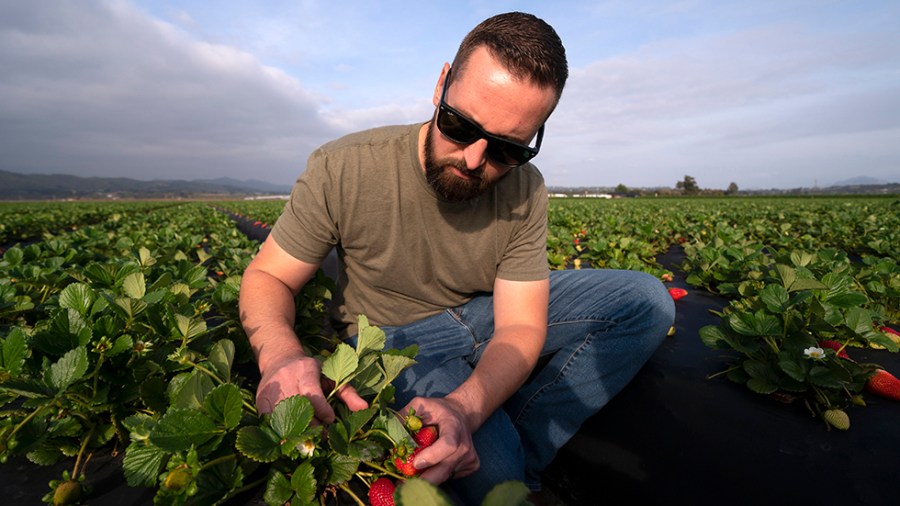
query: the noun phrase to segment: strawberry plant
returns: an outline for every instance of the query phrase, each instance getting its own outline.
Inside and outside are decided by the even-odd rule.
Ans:
[[[873,326],[874,313],[862,307],[867,301],[866,296],[854,289],[852,278],[846,272],[832,271],[817,279],[810,267],[813,256],[796,253],[791,256],[792,264],[776,264],[756,288],[746,290],[744,297],[733,301],[720,313],[722,319],[719,325],[703,327],[700,331],[701,339],[709,348],[736,350],[740,355],[724,373],[732,380],[760,394],[776,394],[781,400],[802,400],[812,413],[819,416],[831,409],[841,410],[858,401],[866,383],[875,373],[876,365],[857,363],[839,356],[847,346],[881,346],[897,352],[899,346]],[[838,351],[821,343],[826,340],[839,343]]]

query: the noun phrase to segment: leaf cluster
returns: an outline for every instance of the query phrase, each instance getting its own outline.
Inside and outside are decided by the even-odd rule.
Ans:
[[[739,289],[742,297],[731,302],[720,314],[722,318],[720,324],[701,328],[700,335],[704,343],[711,348],[732,350],[741,354],[726,372],[729,378],[760,394],[780,394],[782,399],[802,399],[813,413],[817,415],[830,408],[843,408],[853,403],[858,403],[866,381],[874,373],[876,366],[839,358],[834,350],[823,346],[821,358],[808,350],[820,347],[820,340],[838,341],[842,346],[880,346],[896,352],[899,347],[872,324],[879,316],[865,307],[868,301],[865,294],[857,290],[850,274],[840,270],[830,271],[818,277],[815,271],[815,256],[796,252],[789,257],[790,263],[777,263],[760,276],[758,282],[745,282]]]

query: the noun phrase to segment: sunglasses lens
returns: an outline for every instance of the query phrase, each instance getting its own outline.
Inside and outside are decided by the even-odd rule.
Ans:
[[[488,139],[487,154],[493,161],[510,166],[518,166],[524,164],[534,157],[535,153],[521,146],[487,134],[469,120],[446,107],[442,106],[438,109],[437,126],[444,136],[455,142],[462,144],[472,143],[483,137]]]
[[[439,111],[437,124],[440,130],[443,134],[456,142],[463,143],[470,143],[475,141],[480,137],[480,133],[477,128],[464,118],[449,110],[443,108]]]
[[[533,157],[532,153],[522,148],[512,144],[501,141],[491,140],[488,144],[487,153],[489,157],[496,161],[506,165],[515,166],[522,165],[528,161]]]

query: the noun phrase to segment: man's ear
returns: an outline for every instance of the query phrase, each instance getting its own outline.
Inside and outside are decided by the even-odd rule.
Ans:
[[[438,107],[443,90],[443,84],[447,74],[450,70],[450,64],[445,62],[438,80],[436,84],[433,96],[433,106]]]

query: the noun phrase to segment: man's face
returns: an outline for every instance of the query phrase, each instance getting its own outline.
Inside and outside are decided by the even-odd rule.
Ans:
[[[552,90],[538,87],[530,83],[516,80],[501,64],[497,63],[486,49],[482,48],[472,54],[463,72],[454,75],[444,97],[446,102],[490,134],[525,145],[529,144],[555,104],[556,96]],[[468,144],[454,142],[442,134],[434,120],[426,126],[422,161],[427,180],[438,194],[450,201],[466,201],[484,193],[513,168],[496,162],[486,156],[487,140],[482,137]],[[434,105],[438,107],[443,91],[444,78],[450,67],[446,65],[433,95]]]
[[[510,169],[506,168],[503,172],[491,177],[486,177],[486,162],[472,169],[468,168],[464,159],[450,157],[436,158],[434,144],[438,141],[434,138],[436,128],[434,120],[427,126],[425,144],[425,171],[426,179],[438,195],[452,202],[458,202],[470,200],[485,192],[490,188]],[[439,137],[440,132],[436,132]]]

